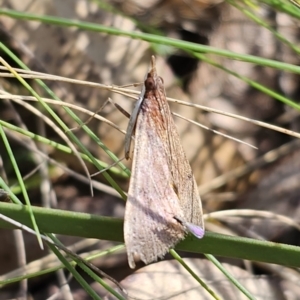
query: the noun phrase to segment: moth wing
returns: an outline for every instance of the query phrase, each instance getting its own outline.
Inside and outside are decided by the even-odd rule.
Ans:
[[[204,223],[203,218],[202,205],[199,193],[195,179],[192,170],[181,143],[179,135],[177,131],[176,126],[170,112],[170,110],[168,106],[169,117],[167,113],[165,117],[168,117],[168,122],[165,123],[169,125],[168,133],[169,131],[168,137],[167,135],[168,141],[167,156],[169,160],[170,172],[171,170],[173,184],[177,192],[178,199],[180,206],[183,211],[184,215],[184,221],[189,224],[198,226],[202,228],[204,234]],[[195,234],[198,238],[201,234],[199,236]],[[194,233],[193,229],[191,232]]]
[[[202,206],[196,183],[192,171],[181,144],[179,136],[166,99],[162,78],[157,77],[154,58],[152,61],[152,69],[148,74],[145,83],[145,96],[136,123],[134,157],[132,168],[132,173],[125,212],[124,235],[130,268],[135,268],[134,259],[136,255],[147,264],[162,256],[172,247],[184,237],[186,229],[199,238],[204,235],[204,224],[202,214]]]
[[[160,135],[157,134],[154,126],[149,126],[153,121],[149,114],[145,114],[142,119],[139,114],[136,126],[136,133],[135,140],[139,142],[135,144],[131,178],[125,212],[124,237],[127,250],[129,264],[131,268],[135,268],[134,258],[137,256],[146,264],[157,260],[158,257],[163,257],[170,248],[184,238],[185,232],[184,227],[174,219],[174,216],[185,217],[179,204],[177,196],[172,185],[172,177],[167,163],[168,159],[166,150]]]

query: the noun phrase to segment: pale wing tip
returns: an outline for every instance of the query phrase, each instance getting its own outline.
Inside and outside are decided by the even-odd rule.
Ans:
[[[205,234],[205,230],[201,227],[197,225],[190,223],[185,223],[186,227],[190,233],[191,233],[196,237],[200,239],[203,238],[204,234]]]
[[[128,262],[129,266],[131,269],[135,269],[136,265],[135,263],[134,256],[132,253],[128,253]]]
[[[176,216],[173,218],[183,225],[186,229],[188,231],[198,238],[200,239],[203,238],[204,234],[205,234],[205,230],[201,226],[193,224],[194,223],[186,222],[179,217],[177,216]]]

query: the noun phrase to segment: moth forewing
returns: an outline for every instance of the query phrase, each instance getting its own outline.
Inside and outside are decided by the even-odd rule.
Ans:
[[[167,102],[162,78],[157,77],[154,57],[152,57],[152,67],[145,81],[145,92],[136,123],[134,152],[131,178],[125,212],[124,237],[127,250],[129,264],[131,268],[135,267],[135,257],[147,264],[164,256],[166,252],[184,238],[186,232],[189,231],[199,238],[203,236],[204,230],[201,202],[196,183],[190,166],[183,149]]]

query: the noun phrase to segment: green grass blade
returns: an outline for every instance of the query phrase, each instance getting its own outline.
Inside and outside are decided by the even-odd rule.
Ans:
[[[178,255],[176,251],[172,249],[169,250],[170,254],[182,265],[197,282],[215,299],[218,300],[222,299],[201,279],[190,267],[189,267],[181,257],[182,256]]]
[[[16,74],[16,76],[18,79],[31,93],[42,105],[45,109],[53,118],[76,145],[90,158],[92,162],[99,170],[103,169],[101,166],[93,156],[87,149],[67,126],[51,108],[47,103],[43,101],[41,97],[37,94],[25,80]],[[12,58],[18,65],[24,69],[28,70],[27,66],[7,48],[4,44],[0,42],[0,48]],[[116,190],[124,200],[128,197],[124,194],[122,190],[110,175],[106,172],[104,172],[103,175],[110,184],[110,185],[116,189]],[[85,130],[87,127],[69,108],[65,107],[65,110],[77,121],[81,124]],[[49,89],[47,87],[41,80],[35,80],[40,84],[49,91],[51,91],[51,93],[54,97],[54,93]],[[83,166],[86,171],[87,176],[90,178],[90,176],[84,164],[82,163]],[[77,149],[73,149],[74,154],[76,155],[77,151],[74,151]],[[127,168],[123,165],[122,170]],[[81,158],[77,155],[78,158],[81,162]],[[115,161],[119,159],[113,155],[115,157]],[[59,98],[55,97],[56,101]]]
[[[242,2],[238,2],[234,0],[227,0],[230,4],[238,9],[243,13],[250,19],[260,26],[265,28],[271,32],[276,38],[288,46],[293,50],[299,55],[300,51],[299,47],[295,44],[289,41],[282,35],[276,30],[272,27],[260,17],[254,14],[249,8],[243,7],[239,4]]]
[[[201,253],[208,253],[217,256],[230,257],[276,264],[293,267],[300,267],[300,247],[284,244],[233,236],[224,235],[210,232],[206,232],[205,237],[201,240],[188,236],[184,241],[177,245],[176,249],[190,252]],[[32,207],[33,212],[38,223],[41,231],[67,235],[101,239],[114,241],[123,242],[123,220],[121,219],[100,216],[89,214],[37,207]],[[0,212],[5,215],[25,225],[30,227],[31,224],[28,207],[9,203],[0,203]],[[7,228],[13,228],[13,226],[3,221],[0,221],[0,227]]]
[[[300,106],[299,104],[284,96],[280,94],[279,94],[272,90],[262,85],[257,82],[250,79],[226,68],[212,60],[206,57],[205,55],[197,53],[192,53],[192,56],[193,55],[199,59],[208,63],[240,79],[256,89],[274,98],[275,99],[280,101],[287,105],[296,109],[300,110]]]
[[[44,269],[36,272],[37,271],[31,272],[30,270],[26,269],[26,274],[18,276],[14,275],[14,271],[11,272],[6,274],[0,275],[0,287],[6,285],[24,280],[24,279],[28,279],[36,277],[54,272],[60,269],[65,268],[65,265],[61,263],[56,266]],[[125,247],[122,244],[117,246],[111,247],[111,248],[100,252],[96,254],[90,255],[84,258],[85,260],[89,261],[94,259],[98,257],[104,256],[115,252]],[[72,261],[71,263],[73,267],[74,266],[76,265],[76,262]],[[30,262],[29,265],[31,264]]]
[[[48,24],[67,27],[75,27],[83,30],[100,32],[112,35],[117,35],[129,37],[132,39],[137,39],[159,44],[171,46],[179,49],[196,52],[214,54],[236,60],[252,63],[259,65],[271,67],[277,69],[288,71],[300,74],[300,67],[298,66],[269,59],[261,58],[256,56],[237,53],[217,48],[189,42],[179,40],[172,38],[168,38],[164,36],[160,36],[138,32],[125,31],[113,27],[109,27],[97,24],[49,16],[44,16],[32,14],[6,9],[0,9],[0,15],[3,15],[18,19],[37,21]]]
[[[11,162],[17,178],[22,191],[23,196],[27,205],[31,223],[32,224],[34,229],[37,234],[37,239],[41,249],[44,249],[43,243],[41,238],[39,229],[31,205],[24,182],[16,161],[12,150],[6,136],[2,126],[0,124],[0,135],[2,138],[5,147]],[[8,187],[5,185],[0,183],[0,186],[6,189]],[[2,182],[2,178],[0,177],[0,178]]]
[[[90,296],[94,299],[96,299],[101,300],[101,296],[100,298],[97,294],[91,287],[77,271],[67,259],[58,251],[54,245],[48,244],[53,253],[59,258],[64,265],[74,277],[78,282]]]
[[[213,255],[209,254],[204,254],[207,258],[209,260],[226,276],[229,280],[230,281],[249,299],[254,300],[256,299],[242,284],[227,271],[227,269],[222,266],[222,265]]]
[[[39,142],[43,143],[65,153],[72,154],[73,152],[71,148],[69,147],[51,140],[39,135],[27,130],[14,125],[5,121],[1,120],[0,119],[0,124],[4,127],[8,129],[12,130]],[[116,167],[112,167],[108,169],[110,170],[109,171],[114,174],[121,177],[128,178],[128,174],[126,173],[122,170],[121,171],[117,168]],[[94,157],[94,158],[97,162],[103,169],[109,167],[109,164],[106,163],[101,161]],[[79,152],[79,155],[85,160],[89,162],[93,162],[92,161],[89,156],[83,153]]]
[[[125,298],[108,285],[107,283],[98,276],[85,265],[81,262],[78,262],[78,266],[79,266],[92,278],[97,282],[101,284],[106,290],[117,298],[117,299],[122,300],[126,300],[126,298]]]
[[[299,9],[296,7],[295,6],[299,0],[290,0],[290,2],[287,1],[289,0],[260,0],[261,3],[263,3],[267,4],[273,8],[277,11],[280,11],[285,13],[297,19],[300,19],[300,9]]]

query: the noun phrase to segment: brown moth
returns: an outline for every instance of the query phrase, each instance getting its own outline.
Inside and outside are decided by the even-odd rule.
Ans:
[[[143,97],[137,116],[135,128],[135,143],[131,178],[125,212],[124,233],[125,244],[127,249],[128,260],[130,268],[135,268],[135,260],[140,259],[146,264],[153,262],[162,257],[183,238],[189,232],[202,239],[204,233],[204,226],[201,201],[195,180],[189,163],[186,157],[167,102],[162,78],[157,75],[154,55],[152,56],[151,68],[144,82]],[[130,120],[130,125],[134,126],[135,120]]]

